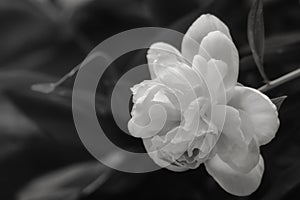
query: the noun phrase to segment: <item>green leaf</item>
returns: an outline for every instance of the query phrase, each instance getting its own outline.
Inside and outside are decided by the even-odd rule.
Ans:
[[[278,110],[279,110],[282,104],[287,97],[288,96],[282,96],[275,98],[271,99],[272,102],[276,105],[277,109]]]
[[[263,62],[264,64],[263,56],[264,58],[264,47],[265,43],[264,28],[263,7],[263,1],[261,0],[254,0],[253,4],[248,16],[248,31],[247,29],[249,45],[254,58],[254,60],[257,66],[259,71],[265,82],[269,82],[269,80],[264,71]]]

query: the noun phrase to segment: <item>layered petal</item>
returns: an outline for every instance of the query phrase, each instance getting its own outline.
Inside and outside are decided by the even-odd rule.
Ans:
[[[158,60],[156,64],[154,67],[154,72],[158,79],[163,83],[172,87],[173,85],[166,81],[170,80],[175,85],[181,84],[179,85],[184,85],[185,87],[194,88],[200,87],[202,83],[202,81],[195,71],[190,67],[187,65],[183,63],[175,63],[167,65],[163,63],[157,63],[159,62]]]
[[[180,111],[179,104],[176,99],[176,97],[169,88],[155,81],[151,80],[152,81],[144,81],[137,85],[132,88],[133,94],[133,99],[134,105],[131,113],[132,117],[128,124],[128,128],[131,134],[136,137],[147,138],[155,135],[162,131],[168,131],[172,126],[177,125],[180,121]]]
[[[242,173],[237,171],[233,169],[226,163],[216,154],[215,157],[205,162],[205,167],[208,172],[223,189],[230,193],[234,195],[243,196],[249,195],[255,191],[258,187],[260,185],[264,170],[264,162],[262,156],[260,156],[258,164],[248,173]]]
[[[203,91],[208,92],[207,96],[211,99],[211,104],[215,104],[216,103],[221,104],[225,104],[226,102],[226,86],[225,86],[223,81],[228,71],[228,68],[226,63],[220,60],[211,59],[207,62],[204,58],[198,55],[197,54],[194,58],[192,67],[196,72],[197,70],[198,75],[204,79],[204,83],[205,85]],[[205,93],[203,94],[206,95]]]
[[[219,133],[216,127],[209,123],[206,113],[209,109],[208,99],[200,98],[192,102],[186,111],[184,112],[182,121],[180,125],[165,134],[161,135],[159,134],[143,141],[147,146],[146,148],[150,156],[155,159],[156,163],[165,168],[167,162],[174,168],[181,168],[185,169],[187,168],[192,169],[196,168],[207,159],[218,140]],[[178,172],[178,169],[174,170]]]
[[[171,156],[160,151],[154,148],[153,145],[152,141],[149,139],[143,139],[143,142],[146,150],[148,154],[156,164],[160,166],[168,169],[172,171],[179,172],[185,171],[189,169],[189,167],[183,165],[179,165],[175,160],[173,160]],[[166,143],[168,142],[166,141],[165,141]]]
[[[228,164],[232,168],[243,173],[247,173],[253,169],[256,165],[259,159],[259,149],[255,139],[253,138],[249,141],[245,138],[241,128],[241,121],[238,110],[228,106],[216,106],[212,111],[217,114],[213,114],[220,117],[225,115],[225,120],[221,119],[221,118],[216,121],[214,117],[214,122],[219,129],[222,133],[216,145],[216,152],[222,160]],[[224,121],[223,128],[221,123]]]
[[[199,48],[200,45],[203,38],[209,33],[213,31],[219,31],[223,33],[231,40],[231,36],[230,35],[229,30],[227,27],[221,20],[214,16],[209,14],[205,14],[207,15],[201,15],[190,27],[187,31],[183,39],[182,44],[181,50],[182,54],[188,61],[192,62],[194,56],[198,54]]]
[[[184,157],[190,165],[190,161],[196,161],[199,163],[201,163],[207,158],[217,142],[220,134],[216,126],[213,125],[208,117],[210,110],[210,105],[208,100],[204,98],[198,98],[191,103],[188,108],[184,113],[181,125],[182,131],[175,135],[174,139],[171,142],[177,145],[183,142],[188,142],[188,147],[184,150],[188,152]]]
[[[147,57],[150,74],[152,79],[156,78],[156,76],[154,72],[154,67],[155,63],[159,64],[163,64],[165,66],[172,65],[177,62],[182,62],[182,58],[181,54],[176,48],[169,44],[161,42],[159,42],[152,45],[151,45],[147,53]]]
[[[253,130],[253,136],[255,136],[257,140],[259,145],[263,145],[271,141],[274,137],[278,129],[279,125],[278,113],[276,107],[267,96],[255,89],[247,87],[235,86],[231,92],[232,99],[227,103],[234,107],[242,112],[241,117],[242,115],[242,121],[244,121],[244,127],[249,126],[249,124],[252,124]]]
[[[174,171],[181,172],[179,171],[184,171],[189,169],[189,167],[181,164],[176,161],[184,152],[187,149],[188,143],[186,142],[179,145],[172,144],[171,141],[176,134],[180,131],[179,127],[176,127],[170,131],[164,136],[156,136],[152,138],[143,139],[143,142],[146,150],[148,154],[153,160],[156,164],[160,166],[168,169]],[[170,151],[170,150],[174,150],[175,151]]]
[[[166,122],[167,118],[167,114],[164,108],[160,105],[156,104],[157,105],[152,105],[149,109],[147,114],[143,113],[139,115],[139,116],[135,116],[129,121],[128,126],[129,131],[133,136],[138,137],[145,138],[153,136],[160,132],[163,128]],[[149,115],[149,123],[145,124],[138,123],[138,119],[144,118],[146,117],[140,116],[140,115]]]
[[[234,86],[236,85],[238,76],[239,66],[239,59],[238,52],[233,42],[223,33],[219,31],[213,31],[215,32],[210,32],[202,41],[199,50],[199,55],[200,55],[208,61],[211,59],[220,60],[226,63],[227,65],[228,70],[225,77],[224,76],[224,81],[225,89],[228,90]]]
[[[199,96],[203,93],[203,82],[194,70],[190,67],[183,63],[174,63],[171,65],[166,65],[163,63],[159,63],[159,59],[154,66],[154,72],[158,80],[162,83],[175,91],[181,107],[181,110],[185,110],[190,103]]]

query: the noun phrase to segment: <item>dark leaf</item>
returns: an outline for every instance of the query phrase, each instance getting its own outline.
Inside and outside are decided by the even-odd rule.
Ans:
[[[47,9],[42,9],[39,5],[47,1],[15,0],[1,0],[0,9],[1,12],[0,17],[0,40],[3,51],[0,52],[0,68],[3,69],[34,70],[50,72],[53,74],[61,75],[63,71],[67,71],[69,68],[74,66],[84,58],[83,52],[76,37],[66,33],[64,26],[60,25],[62,20],[52,20]],[[57,14],[53,14],[53,16],[61,16]]]
[[[204,0],[206,1],[198,0],[183,1],[177,0],[167,0],[163,1],[157,0],[149,0],[147,2],[149,9],[153,15],[153,17],[157,24],[161,26],[162,25],[168,24],[177,20],[184,16],[186,13],[190,13],[196,9],[202,8],[212,3],[214,1],[212,0]]]
[[[26,116],[11,102],[3,95],[1,93],[0,98],[0,111],[1,109],[0,116],[0,163],[8,157],[13,155],[17,151],[18,151],[27,143],[29,139],[37,135],[40,131],[37,125]]]
[[[43,82],[49,82],[55,80],[55,77],[48,75],[44,73],[40,73],[35,71],[19,69],[12,69],[10,70],[6,69],[4,70],[0,70],[0,82],[1,88],[6,89],[19,89],[23,90],[26,89],[30,89],[31,85],[36,83]]]
[[[300,39],[296,40],[295,36],[289,34],[284,36],[282,35],[278,37],[277,36],[270,38],[266,40],[266,48],[264,60],[265,64],[264,66],[265,70],[270,78],[270,79],[274,79],[278,78],[283,75],[291,72],[298,69],[298,67],[300,64],[300,59],[299,55],[300,47]],[[240,61],[240,69],[243,69],[243,73],[241,73],[239,79],[243,81],[243,83],[250,85],[253,87],[258,87],[261,85],[259,76],[253,67],[255,64],[252,54],[244,57]],[[252,72],[253,76],[248,75]],[[297,90],[296,86],[294,89]],[[279,95],[286,94],[284,93]]]
[[[59,104],[55,110],[52,104],[46,103],[48,110],[38,108],[37,104],[32,101],[28,102],[25,98],[19,98],[19,102],[25,103],[24,107],[28,107],[26,111],[11,101],[7,98],[1,95],[0,98],[0,153],[0,174],[1,178],[0,183],[5,189],[0,192],[0,199],[11,199],[11,195],[15,195],[16,191],[34,177],[41,174],[58,167],[88,158],[89,156],[85,149],[82,147],[77,135],[72,129],[73,124],[71,120],[67,120],[62,108]],[[50,114],[51,107],[56,113],[55,117]]]
[[[249,45],[251,49],[255,62],[259,70],[259,71],[263,78],[265,82],[268,82],[268,79],[264,71],[263,63],[264,49],[265,36],[264,35],[264,29],[263,8],[263,1],[261,0],[254,0],[253,4],[248,16],[248,31],[247,29]]]
[[[80,9],[80,8],[85,6],[95,0],[57,0],[55,3],[63,9],[68,12],[74,12],[76,10]]]
[[[273,200],[290,199],[294,199],[296,194],[297,195],[299,194],[300,182],[300,163],[296,162],[282,173],[281,174],[273,184],[273,186],[269,192],[262,198],[265,200]]]
[[[18,199],[23,200],[28,200],[33,199],[38,200],[43,199],[59,200],[63,199],[72,200],[90,196],[95,194],[100,196],[108,194],[113,195],[123,192],[131,188],[135,188],[144,175],[136,175],[128,173],[119,172],[97,162],[87,162],[78,164],[63,168],[35,179],[25,187],[18,193]],[[105,157],[106,163],[109,165],[119,166],[128,164],[134,161],[120,152],[114,152],[110,151]],[[131,182],[128,182],[129,178]]]
[[[96,182],[99,187],[109,178],[110,170],[104,166],[96,162],[90,162],[67,167],[44,176],[36,179],[21,191],[18,195],[18,199],[22,200],[39,199],[50,199],[55,200],[64,199],[69,200],[78,199],[84,192],[87,187],[89,192],[93,191],[89,188]]]
[[[287,97],[288,96],[282,96],[280,97],[279,97],[271,99],[272,102],[276,105],[277,109],[278,110],[279,110],[282,104]]]

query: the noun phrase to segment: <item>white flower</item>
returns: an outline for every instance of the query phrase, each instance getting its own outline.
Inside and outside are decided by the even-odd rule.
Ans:
[[[264,169],[264,163],[258,147],[267,143],[274,137],[279,125],[277,109],[267,96],[257,90],[247,87],[239,86],[237,82],[239,66],[239,59],[237,50],[232,40],[227,26],[213,15],[206,14],[197,19],[188,30],[183,39],[181,53],[171,45],[164,43],[156,43],[151,46],[147,54],[149,68],[152,80],[146,80],[132,88],[134,105],[132,111],[132,118],[128,124],[128,129],[133,136],[142,138],[146,149],[151,158],[159,165],[174,171],[182,171],[196,168],[203,163],[211,176],[229,193],[240,196],[249,195],[257,189],[261,181]]]

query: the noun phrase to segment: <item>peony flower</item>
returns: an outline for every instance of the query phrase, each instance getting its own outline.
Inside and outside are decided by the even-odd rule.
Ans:
[[[279,126],[279,121],[276,107],[267,96],[255,89],[242,86],[237,82],[239,67],[239,59],[237,50],[232,40],[227,26],[215,16],[207,14],[200,17],[192,24],[183,38],[181,52],[169,44],[163,43],[156,43],[151,46],[147,56],[151,80],[146,80],[132,87],[134,105],[131,113],[132,117],[128,123],[129,132],[134,136],[143,139],[144,145],[149,155],[155,163],[172,171],[183,171],[197,168],[200,164],[204,164],[209,174],[229,193],[241,196],[249,195],[257,189],[260,184],[264,169],[264,162],[259,150],[260,146],[266,144],[272,140]]]

